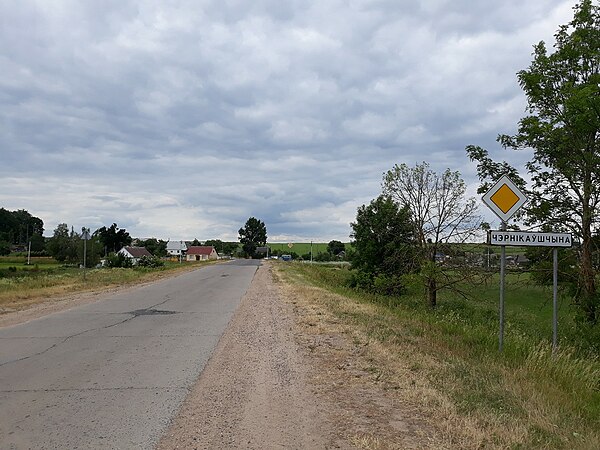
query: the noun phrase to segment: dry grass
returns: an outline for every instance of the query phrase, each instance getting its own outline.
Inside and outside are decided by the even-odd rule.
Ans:
[[[95,269],[87,270],[84,279],[83,272],[78,269],[70,269],[46,272],[42,271],[35,276],[27,276],[4,278],[0,278],[0,314],[22,311],[43,303],[52,302],[59,298],[70,295],[100,291],[150,282],[182,272],[196,269],[201,265],[211,264],[213,262],[201,262],[197,263],[170,264],[160,269]]]
[[[541,346],[531,351],[523,364],[512,364],[494,354],[476,359],[469,356],[462,345],[436,333],[435,324],[423,320],[417,315],[400,315],[383,306],[342,295],[311,285],[311,281],[289,266],[279,266],[277,273],[289,295],[296,301],[301,321],[315,334],[349,336],[356,346],[363,349],[355,358],[373,374],[372,381],[385,388],[388,394],[405,409],[411,410],[423,423],[423,438],[414,448],[480,449],[533,448],[600,449],[600,423],[590,423],[581,409],[585,403],[580,396],[598,391],[600,385],[599,365],[577,360],[567,349],[552,359],[548,348]],[[407,448],[394,433],[358,433],[349,437],[354,446],[370,449]],[[569,387],[569,379],[578,383]]]

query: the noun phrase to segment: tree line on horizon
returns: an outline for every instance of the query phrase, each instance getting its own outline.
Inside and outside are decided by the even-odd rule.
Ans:
[[[0,255],[5,255],[10,253],[11,249],[16,246],[24,248],[28,246],[31,241],[32,251],[42,251],[45,243],[43,235],[44,229],[44,223],[41,219],[32,215],[27,211],[23,209],[14,211],[10,211],[4,208],[0,208]]]
[[[167,256],[167,245],[168,241],[156,238],[140,239],[134,239],[126,229],[120,227],[115,223],[109,226],[103,226],[92,232],[88,229],[89,237],[85,246],[83,244],[84,230],[78,231],[64,223],[60,223],[54,230],[52,237],[43,237],[44,227],[43,219],[33,216],[25,210],[10,211],[4,208],[0,208],[0,255],[8,255],[12,252],[31,252],[31,256],[50,256],[60,262],[68,264],[83,264],[83,253],[86,248],[86,266],[91,267],[97,265],[102,257],[106,257],[119,251],[122,247],[130,245],[135,242],[135,245],[146,248],[152,255],[159,258]],[[220,254],[234,254],[238,248],[238,242],[225,242],[218,239],[210,239],[201,243],[196,237],[190,245],[202,245],[213,246]]]

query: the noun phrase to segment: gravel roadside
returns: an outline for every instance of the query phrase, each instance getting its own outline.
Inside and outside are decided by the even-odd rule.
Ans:
[[[242,448],[246,449],[295,448],[317,449],[329,447],[323,426],[325,419],[320,412],[320,403],[308,387],[306,369],[294,337],[294,324],[290,307],[280,300],[279,289],[273,282],[270,266],[264,263],[258,270],[252,283],[209,362],[184,403],[177,417],[159,444],[158,449],[191,449]]]
[[[257,272],[251,285],[207,365],[159,444],[157,449],[347,449],[351,448],[376,449],[444,448],[437,439],[427,417],[404,398],[403,390],[379,379],[381,374],[373,370],[371,350],[313,297],[322,295],[319,291],[311,292],[284,282],[273,262],[264,262]]]

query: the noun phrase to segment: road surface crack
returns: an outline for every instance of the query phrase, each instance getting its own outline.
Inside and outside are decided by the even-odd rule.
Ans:
[[[137,316],[132,316],[113,324],[108,325],[101,327],[85,330],[66,337],[61,341],[56,343],[41,351],[31,355],[25,356],[24,357],[0,363],[0,367],[6,366],[6,365],[23,361],[42,355],[62,345],[71,339],[82,335],[91,332],[110,328],[127,322],[135,318]],[[127,314],[133,314],[131,313],[124,313]]]

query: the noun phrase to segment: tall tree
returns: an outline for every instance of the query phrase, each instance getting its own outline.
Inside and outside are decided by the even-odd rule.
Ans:
[[[80,245],[81,241],[80,236],[71,229],[70,232],[67,223],[60,223],[54,231],[53,237],[49,239],[47,246],[46,245],[48,253],[58,261],[63,262],[76,263],[80,260],[79,256],[80,252]]]
[[[130,245],[132,241],[132,239],[126,229],[119,229],[116,223],[113,223],[108,229],[104,226],[96,230],[94,234],[99,236],[101,241],[104,246],[106,251],[111,252],[118,252],[123,246]]]
[[[256,248],[260,246],[265,246],[267,241],[267,230],[264,222],[254,217],[250,217],[245,224],[243,228],[240,228],[238,232],[239,236],[239,240],[243,247],[244,254],[253,258],[256,257]]]
[[[13,215],[17,221],[18,225],[18,244],[27,244],[32,235],[36,234],[38,235],[42,235],[44,230],[43,227],[43,221],[40,219],[31,215],[27,210],[18,210],[13,212]]]
[[[210,240],[206,240],[204,245],[209,246],[213,246],[220,255],[231,255],[235,254],[239,246],[239,242],[224,242],[218,239],[214,239]]]
[[[25,245],[31,240],[32,236],[42,236],[44,231],[43,222],[40,218],[33,216],[26,210],[9,211],[0,207],[0,239],[8,242],[11,244]]]
[[[501,135],[497,138],[505,148],[517,150],[530,148],[534,150],[533,157],[526,166],[532,182],[529,192],[530,200],[525,222],[530,225],[542,225],[558,231],[570,231],[581,239],[578,300],[588,321],[595,324],[600,318],[600,306],[592,261],[593,245],[592,233],[599,223],[600,188],[600,9],[589,0],[583,0],[574,7],[573,21],[559,27],[556,36],[555,51],[549,54],[543,41],[534,46],[533,61],[528,68],[518,73],[519,83],[527,98],[529,115],[519,121],[517,133],[513,136]],[[481,147],[469,146],[467,152],[472,160],[477,160],[480,179],[487,180],[496,178],[501,170],[508,168],[508,164],[493,163]]]
[[[166,241],[154,238],[150,238],[145,240],[140,240],[138,243],[139,246],[144,247],[155,257],[163,257],[167,255],[167,243]]]
[[[331,254],[332,255],[337,256],[340,252],[345,251],[345,244],[340,241],[334,240],[333,240],[328,243],[327,248],[327,252]]]
[[[17,230],[19,225],[17,221],[12,212],[4,208],[0,208],[0,240],[8,243],[9,244],[13,244],[15,239],[15,231]]]
[[[437,303],[437,291],[443,288],[456,287],[464,278],[464,273],[457,277],[457,270],[441,271],[435,257],[448,245],[468,241],[480,231],[481,221],[477,213],[477,201],[473,198],[465,198],[466,186],[459,173],[446,170],[440,175],[430,169],[429,164],[424,162],[411,168],[404,164],[396,165],[383,176],[383,193],[393,199],[402,207],[407,207],[412,213],[411,218],[417,237],[417,242],[421,249],[424,260],[422,266],[430,306],[435,307]]]

